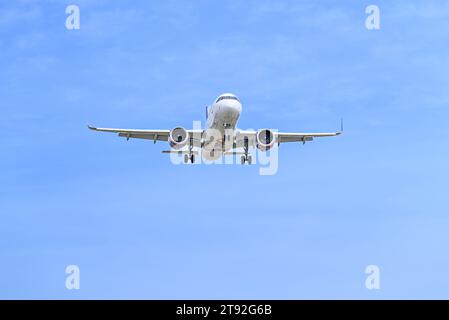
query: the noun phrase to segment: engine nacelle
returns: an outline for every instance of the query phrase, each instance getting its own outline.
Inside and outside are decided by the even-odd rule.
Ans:
[[[256,146],[259,150],[263,151],[267,151],[273,147],[275,143],[275,135],[272,130],[266,129],[261,129],[263,130],[259,130],[256,134]]]
[[[168,139],[169,145],[174,149],[180,149],[184,147],[188,142],[189,139],[189,135],[187,131],[182,127],[176,127],[170,131]]]

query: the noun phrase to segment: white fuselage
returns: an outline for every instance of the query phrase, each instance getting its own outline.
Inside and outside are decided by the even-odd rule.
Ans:
[[[221,94],[216,100],[207,110],[207,114],[206,131],[211,129],[220,131],[221,137],[229,135],[233,137],[240,114],[242,110],[242,106],[240,102],[236,96],[232,94]],[[218,150],[224,148],[219,148],[223,141],[222,138],[215,140],[216,148]],[[232,147],[231,143],[228,148]]]

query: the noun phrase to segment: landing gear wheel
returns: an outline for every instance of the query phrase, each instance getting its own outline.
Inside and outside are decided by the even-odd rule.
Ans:
[[[185,154],[184,157],[184,163],[187,163],[185,164],[189,163],[189,162],[193,164],[195,161],[195,156],[194,154],[188,155],[190,154]]]
[[[241,163],[242,165],[246,163],[248,163],[250,165],[252,162],[252,156],[250,155],[245,155],[241,156]]]

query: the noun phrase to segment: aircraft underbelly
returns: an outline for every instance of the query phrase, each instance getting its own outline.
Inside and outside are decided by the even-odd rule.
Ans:
[[[220,137],[211,142],[208,147],[218,152],[223,152],[232,149],[232,142],[235,128],[238,120],[239,114],[231,110],[228,112],[221,110],[215,114],[215,117],[213,122],[209,129],[213,129],[220,132]],[[223,145],[223,138],[226,134],[226,139],[230,139]]]

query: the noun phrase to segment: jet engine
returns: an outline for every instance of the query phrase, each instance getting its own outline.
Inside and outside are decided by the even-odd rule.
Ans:
[[[263,151],[267,151],[272,148],[275,143],[275,135],[272,130],[267,129],[263,129],[256,132],[256,146],[259,150]]]
[[[174,149],[180,149],[184,147],[188,142],[189,138],[189,134],[188,133],[184,128],[180,127],[176,127],[170,131],[168,139],[169,145]]]

